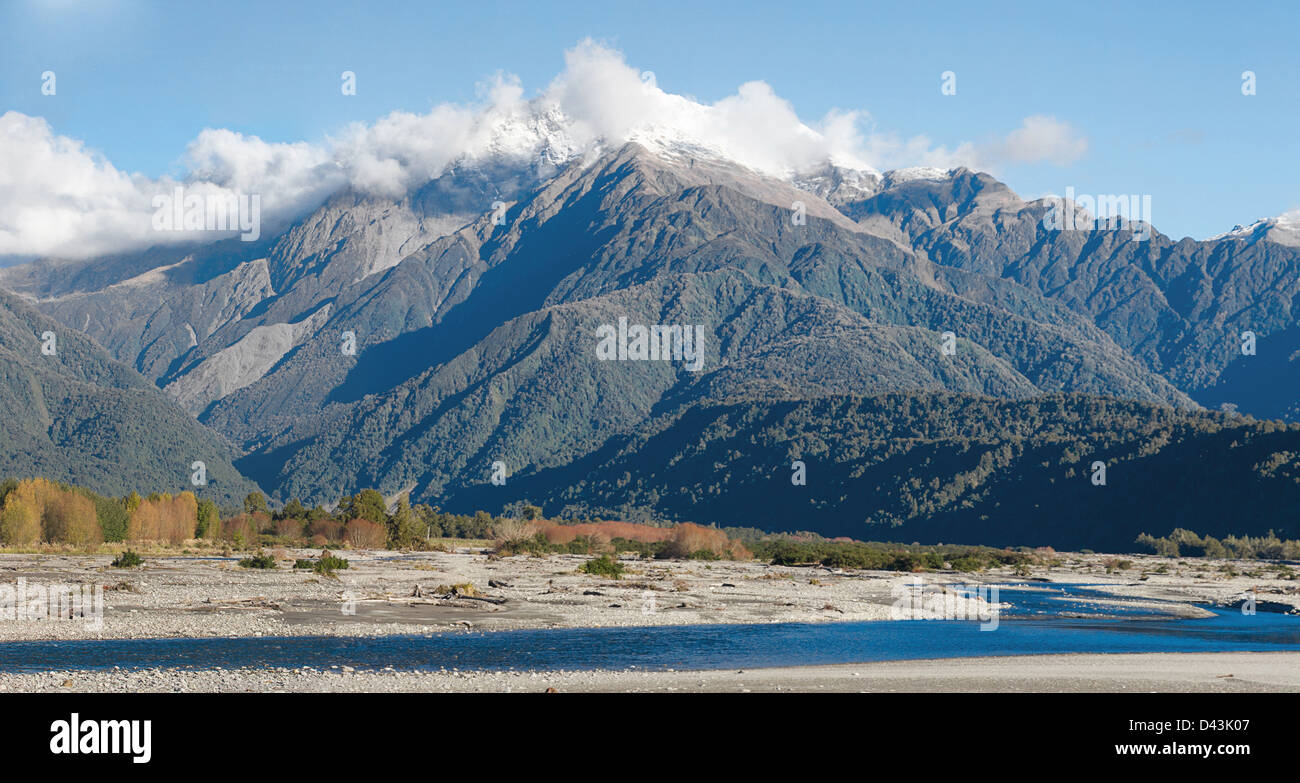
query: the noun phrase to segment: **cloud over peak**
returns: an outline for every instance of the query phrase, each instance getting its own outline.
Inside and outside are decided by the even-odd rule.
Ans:
[[[186,173],[179,181],[124,173],[80,141],[56,134],[45,120],[11,111],[0,116],[0,256],[41,255],[83,257],[196,237],[192,232],[157,233],[152,226],[153,198],[180,185],[200,195],[259,194],[265,220],[291,218],[311,209],[331,193],[345,187],[393,199],[441,174],[449,164],[468,158],[509,157],[557,165],[599,148],[636,140],[653,150],[687,149],[721,156],[766,174],[787,177],[829,162],[847,168],[880,171],[907,166],[994,168],[1004,162],[1070,164],[1084,154],[1088,144],[1072,127],[1051,117],[1031,116],[1003,139],[944,148],[921,136],[906,138],[875,130],[865,112],[835,110],[813,123],[801,121],[792,104],[761,80],[742,84],[734,94],[709,104],[659,88],[652,73],[634,69],[617,50],[586,40],[565,53],[565,70],[531,100],[517,78],[501,74],[485,85],[476,105],[441,104],[422,114],[396,110],[370,124],[354,124],[319,142],[271,143],[226,129],[205,129],[188,145],[183,159]]]

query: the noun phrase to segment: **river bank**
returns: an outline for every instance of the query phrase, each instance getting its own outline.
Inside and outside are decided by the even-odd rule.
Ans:
[[[0,692],[516,692],[521,693],[562,692],[1143,692],[1300,692],[1300,652],[1293,653],[1087,654],[997,657],[712,671],[553,671],[527,672],[441,671],[435,672],[286,669],[59,671],[35,673],[0,673]]]
[[[482,551],[400,553],[347,551],[350,568],[326,575],[291,568],[293,559],[318,555],[319,551],[280,551],[277,569],[239,568],[236,557],[148,556],[143,568],[113,569],[108,555],[48,554],[0,554],[0,587],[76,585],[103,588],[103,617],[63,619],[0,619],[0,640],[290,636],[299,635],[363,636],[426,633],[452,629],[488,630],[714,624],[847,622],[891,619],[899,595],[918,577],[928,595],[939,595],[968,617],[988,610],[979,596],[959,596],[953,587],[978,583],[1022,584],[1087,583],[1131,609],[1146,606],[1159,613],[1187,617],[1205,616],[1200,604],[1229,605],[1252,596],[1264,610],[1300,610],[1300,586],[1293,569],[1270,562],[1226,561],[1063,553],[1048,565],[1017,573],[1005,568],[970,574],[947,571],[914,575],[897,572],[773,566],[759,562],[627,561],[620,580],[580,573],[586,555],[491,557]],[[1093,609],[1104,613],[1106,601],[1096,597]]]

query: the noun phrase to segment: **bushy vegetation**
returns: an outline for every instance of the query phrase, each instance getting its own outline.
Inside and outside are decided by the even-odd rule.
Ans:
[[[1300,559],[1300,540],[1285,540],[1278,538],[1271,530],[1267,535],[1254,537],[1229,535],[1221,540],[1209,535],[1201,536],[1189,530],[1178,528],[1166,536],[1157,538],[1145,533],[1138,536],[1135,543],[1145,551],[1167,557],[1187,557],[1284,560]]]
[[[383,525],[364,519],[354,519],[345,524],[343,538],[345,543],[355,548],[362,549],[380,549],[386,546],[388,538],[387,532]]]
[[[111,562],[111,567],[118,568],[132,568],[142,566],[144,562],[141,556],[129,549],[122,553]]]
[[[656,526],[618,521],[562,522],[543,520],[502,519],[494,529],[497,543],[496,553],[504,555],[521,554],[543,555],[559,553],[597,555],[610,553],[635,552],[646,558],[706,559],[748,559],[752,556],[742,543],[729,537],[724,531],[691,523]]]
[[[949,570],[973,572],[999,566],[1013,566],[1041,562],[1034,553],[985,547],[909,545],[869,542],[819,540],[801,540],[777,537],[748,542],[756,557],[784,566],[819,565],[828,567],[915,572]]]
[[[277,564],[274,557],[263,552],[259,552],[258,554],[239,560],[237,564],[241,567],[256,569],[275,569]]]
[[[274,512],[261,494],[251,492],[240,507],[228,509],[225,517],[215,503],[188,492],[104,497],[74,486],[38,478],[0,481],[0,545],[15,547],[66,546],[91,550],[106,541],[181,546],[201,538],[237,550],[260,552],[239,562],[243,567],[275,568],[275,560],[259,550],[269,546],[319,547],[326,551],[320,560],[299,560],[294,566],[328,574],[348,567],[348,560],[330,556],[327,547],[424,549],[441,548],[444,538],[496,540],[495,554],[571,554],[595,556],[594,562],[619,564],[610,556],[632,552],[646,559],[761,559],[777,565],[802,565],[904,571],[952,570],[971,572],[1004,565],[1022,571],[1030,565],[1051,561],[1040,551],[979,546],[899,544],[830,539],[813,532],[774,534],[752,527],[708,527],[687,522],[647,524],[622,521],[545,519],[541,508],[525,501],[507,507],[508,516],[450,514],[425,504],[411,505],[402,497],[390,514],[381,494],[371,489],[341,499],[334,509],[308,508],[295,499]],[[1169,557],[1300,559],[1300,541],[1275,534],[1212,536],[1177,527],[1167,536],[1138,535],[1137,549]],[[1127,561],[1111,558],[1106,567],[1112,571],[1128,569]],[[1259,468],[1272,475],[1290,469],[1270,462]],[[129,549],[114,564],[139,556]]]
[[[102,533],[103,540],[107,542],[121,542],[127,539],[129,523],[129,515],[122,501],[115,498],[104,497],[88,493],[93,503]]]
[[[349,568],[350,564],[348,560],[333,555],[326,549],[318,559],[296,559],[293,568],[311,570],[324,575],[331,575],[335,571]]]
[[[586,561],[579,567],[579,571],[586,574],[606,577],[614,579],[621,579],[625,569],[621,563],[606,554]]]
[[[348,569],[350,565],[349,560],[332,555],[326,551],[318,560],[314,569],[319,572],[330,572]]]

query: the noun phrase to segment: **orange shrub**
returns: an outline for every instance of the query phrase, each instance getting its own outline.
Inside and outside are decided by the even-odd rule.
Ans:
[[[740,542],[730,540],[722,530],[691,523],[680,523],[671,527],[662,527],[619,521],[606,521],[568,525],[543,520],[531,523],[552,545],[567,545],[581,537],[589,542],[589,552],[608,551],[612,539],[624,539],[647,544],[668,542],[667,555],[684,558],[701,551],[711,552],[719,556],[734,559],[748,559],[753,556]]]
[[[222,521],[222,538],[227,541],[234,541],[237,535],[245,545],[254,545],[258,539],[258,526],[254,515],[242,513]]]
[[[618,521],[603,521],[596,523],[586,523],[571,525],[563,525],[552,522],[541,521],[534,523],[550,544],[568,544],[579,536],[595,537],[599,540],[608,541],[618,537],[643,543],[652,543],[670,540],[673,536],[673,529]]]
[[[346,524],[342,540],[353,548],[364,549],[381,549],[385,547],[388,538],[386,528],[382,525],[362,519],[353,519]]]
[[[672,557],[689,557],[698,552],[710,552],[719,556],[737,559],[746,559],[751,556],[747,549],[738,542],[732,542],[722,530],[706,527],[692,523],[680,523],[671,530],[673,534],[667,552]]]
[[[303,537],[304,527],[302,520],[294,519],[283,519],[275,524],[275,536],[282,538],[295,539]]]
[[[343,528],[343,524],[331,519],[322,519],[311,522],[309,526],[309,533],[313,540],[319,538],[329,542],[337,542],[342,540]]]
[[[254,525],[259,533],[271,535],[275,533],[276,528],[276,524],[269,513],[259,511],[252,514]]]

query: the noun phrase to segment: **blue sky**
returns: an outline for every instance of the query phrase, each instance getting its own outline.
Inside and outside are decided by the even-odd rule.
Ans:
[[[317,141],[353,122],[371,123],[393,110],[425,112],[438,103],[480,100],[479,85],[500,71],[518,76],[528,96],[543,90],[564,68],[564,52],[590,36],[621,52],[632,67],[654,71],[659,88],[710,103],[734,94],[741,83],[762,79],[811,123],[833,109],[866,111],[874,130],[951,147],[1003,138],[1029,115],[1052,115],[1087,139],[1087,152],[1069,165],[1006,162],[994,172],[1025,197],[1062,192],[1151,194],[1155,227],[1172,236],[1203,237],[1300,207],[1300,6],[1294,3],[994,3],[992,11],[973,3],[476,2],[445,4],[396,2],[267,2],[179,3],[124,0],[9,0],[0,4],[0,109],[46,119],[55,134],[81,140],[125,172],[181,176],[186,146],[205,128],[227,128],[274,142]],[[339,73],[357,72],[357,96],[340,95]],[[40,74],[48,69],[57,73],[57,95],[42,96]],[[957,95],[940,95],[940,72],[957,74]],[[1242,96],[1241,73],[1257,73],[1257,95]]]

